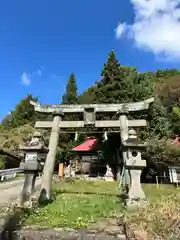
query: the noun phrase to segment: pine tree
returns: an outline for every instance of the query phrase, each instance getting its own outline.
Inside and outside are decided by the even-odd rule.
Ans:
[[[87,99],[92,103],[120,103],[127,102],[140,101],[145,99],[151,96],[152,92],[152,88],[151,84],[152,76],[148,74],[142,73],[138,73],[136,69],[131,67],[127,67],[120,65],[115,55],[114,51],[111,51],[108,56],[107,62],[105,64],[101,74],[103,78],[87,91],[86,91],[80,96],[80,100],[87,103]]]
[[[74,73],[71,73],[71,74],[66,87],[66,91],[62,98],[62,104],[75,104],[77,103],[78,95],[77,90],[77,86],[76,79]]]
[[[122,100],[124,100],[122,95],[124,87],[124,75],[125,71],[123,66],[122,68],[121,66],[115,55],[114,51],[111,51],[108,56],[108,60],[107,61],[104,65],[104,67],[101,73],[101,74],[103,78],[97,83],[97,87],[95,91],[95,98],[97,103],[113,103],[122,102]]]
[[[76,80],[74,73],[71,73],[66,87],[66,91],[62,97],[62,104],[77,104],[78,100],[78,92]],[[58,161],[64,159],[62,160],[67,160],[69,156],[69,153],[71,156],[71,148],[72,148],[71,144],[73,140],[72,139],[72,135],[67,133],[68,134],[61,134],[59,140],[59,148],[60,150],[57,159]],[[74,116],[73,115],[69,115],[64,117],[64,119],[68,121],[69,120],[74,120]]]
[[[113,51],[111,51],[108,56],[107,64],[106,62],[104,65],[104,67],[101,73],[101,76],[103,76],[103,78],[102,82],[105,84],[111,83],[113,81],[114,77],[122,77],[123,75],[122,69],[120,68],[120,64],[116,57],[115,52]]]

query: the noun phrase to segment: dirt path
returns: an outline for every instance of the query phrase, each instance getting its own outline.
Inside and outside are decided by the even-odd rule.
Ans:
[[[25,179],[18,179],[20,180],[16,180],[9,182],[1,183],[0,186],[0,207],[4,207],[8,205],[9,203],[10,202],[16,199],[20,194],[23,186],[24,180]],[[40,189],[41,179],[42,178],[38,178],[36,181],[35,190],[36,191]]]

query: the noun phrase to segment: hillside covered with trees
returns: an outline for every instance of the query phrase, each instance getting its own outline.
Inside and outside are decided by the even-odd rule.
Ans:
[[[176,69],[157,70],[156,72],[138,72],[136,68],[131,67],[121,66],[113,51],[111,51],[106,62],[100,71],[101,75],[101,79],[97,81],[80,95],[78,95],[78,88],[76,80],[75,73],[71,74],[67,84],[66,91],[62,97],[62,104],[79,104],[102,103],[114,103],[135,102],[147,99],[153,96],[155,100],[153,104],[147,112],[144,112],[132,117],[140,118],[145,117],[148,122],[148,127],[141,131],[141,138],[146,140],[149,144],[147,151],[144,156],[147,159],[152,159],[155,161],[172,162],[175,164],[179,161],[180,151],[178,147],[171,144],[172,139],[180,133],[180,71]],[[36,120],[44,118],[41,114],[37,114],[29,102],[29,100],[38,101],[38,98],[31,95],[29,95],[15,106],[14,110],[7,116],[3,120],[0,126],[0,148],[7,150],[16,155],[18,155],[18,145],[27,139],[29,133],[34,131],[33,127]],[[68,134],[60,134],[58,157],[60,159],[67,159],[71,153],[69,150],[74,144],[74,135]],[[44,132],[45,136],[48,136],[48,132]]]

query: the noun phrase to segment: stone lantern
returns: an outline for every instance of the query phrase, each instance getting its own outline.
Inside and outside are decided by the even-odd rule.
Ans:
[[[137,138],[136,130],[132,129],[128,131],[128,135],[129,135],[127,140],[123,142],[123,146],[125,150],[124,155],[125,164],[125,168],[128,172],[129,176],[129,185],[128,194],[127,205],[128,207],[133,206],[139,203],[145,202],[146,200],[144,192],[141,186],[141,179],[140,181],[142,170],[145,166],[146,168],[146,161],[141,159],[141,154],[142,150],[146,147],[146,143],[141,143]]]
[[[25,178],[24,185],[22,190],[21,197],[21,205],[30,200],[30,197],[34,191],[35,182],[38,172],[42,171],[43,167],[43,163],[46,155],[48,151],[48,149],[45,145],[44,140],[40,133],[39,132],[35,132],[32,137],[30,141],[29,141],[23,145],[20,145],[20,150],[21,152],[24,156],[24,161],[20,163],[20,169],[24,170]]]

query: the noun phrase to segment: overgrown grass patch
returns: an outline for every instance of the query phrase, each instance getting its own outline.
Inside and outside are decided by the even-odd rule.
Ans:
[[[145,191],[149,201],[148,207],[144,209],[139,209],[139,210],[127,215],[127,220],[131,227],[135,231],[139,231],[147,233],[147,239],[154,239],[171,240],[180,239],[180,200],[179,189],[172,185],[160,185],[158,189],[156,185],[146,184],[148,185],[142,185]]]
[[[118,197],[119,191],[116,182],[92,181],[86,181],[78,180],[80,181],[60,182],[53,185],[53,191],[54,201],[46,206],[41,208],[41,207],[26,212],[22,221],[23,225],[30,226],[35,225],[39,227],[46,227],[50,228],[54,227],[59,228],[65,227],[76,228],[80,228],[87,227],[91,224],[101,219],[110,217],[115,216],[122,211],[123,205],[121,201]]]
[[[39,207],[32,210],[26,211],[21,223],[25,226],[34,226],[40,228],[44,227],[49,228],[86,228],[92,225],[95,226],[104,221],[105,219],[122,215],[124,212],[123,202],[119,197],[120,192],[118,188],[118,184],[115,182],[93,181],[84,181],[81,180],[77,181],[61,182],[53,184],[53,193],[54,201],[51,203],[43,207]],[[180,206],[179,189],[172,185],[159,185],[158,189],[156,185],[148,184],[144,184],[143,187],[149,202],[147,207],[127,214],[127,222],[133,230],[147,233],[147,239],[161,239],[163,240],[180,239]]]

